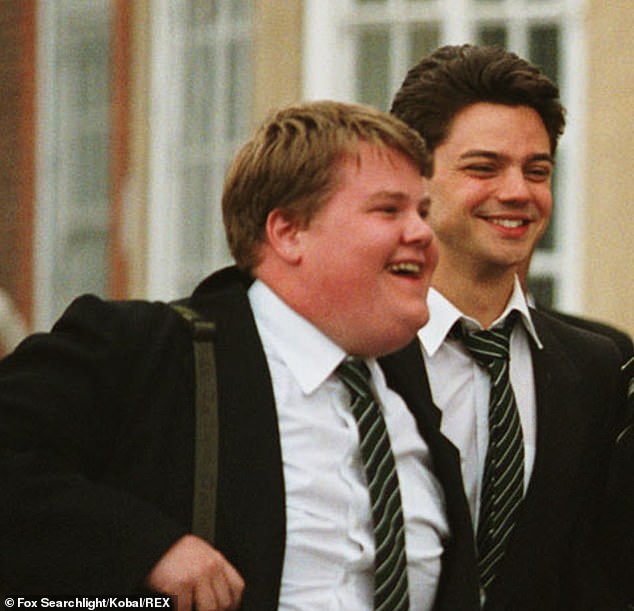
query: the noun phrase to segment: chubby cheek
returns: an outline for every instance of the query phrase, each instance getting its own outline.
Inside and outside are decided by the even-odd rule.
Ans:
[[[360,269],[357,268],[356,274],[354,265],[350,261],[350,265],[336,268],[333,269],[331,273],[323,276],[322,289],[321,294],[328,307],[332,310],[337,309],[341,310],[354,309],[356,303],[365,303],[376,291],[372,279]]]

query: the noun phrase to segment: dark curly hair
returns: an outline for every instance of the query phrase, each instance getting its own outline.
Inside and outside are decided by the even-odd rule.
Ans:
[[[538,113],[543,122],[550,139],[551,153],[555,153],[558,140],[563,132],[565,123],[565,110],[559,99],[559,88],[540,69],[515,54],[498,47],[477,46],[467,44],[456,46],[445,46],[438,49],[410,69],[392,103],[391,112],[422,134],[431,153],[447,136],[454,116],[465,107],[480,102],[498,103],[506,105],[531,107]]]

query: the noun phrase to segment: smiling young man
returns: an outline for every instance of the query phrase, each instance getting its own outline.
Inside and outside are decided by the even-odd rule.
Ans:
[[[461,591],[466,554],[444,554],[445,544],[463,528],[445,512],[445,497],[460,494],[459,482],[435,471],[439,436],[419,409],[416,396],[408,406],[387,380],[376,358],[410,343],[428,317],[426,298],[438,251],[426,219],[429,201],[422,178],[429,160],[422,138],[396,118],[366,107],[329,102],[313,102],[282,109],[263,125],[239,153],[228,171],[222,205],[227,235],[237,266],[216,272],[200,284],[186,303],[214,325],[219,431],[216,527],[213,545],[192,532],[196,381],[191,332],[187,323],[166,303],[107,302],[90,295],[74,301],[51,332],[31,337],[0,364],[0,518],[5,525],[0,536],[0,591],[23,596],[135,595],[142,588],[178,596],[178,608],[261,610],[293,609],[458,611],[446,594]]]
[[[548,134],[537,111],[527,106],[511,106],[487,102],[476,102],[457,112],[452,121],[448,136],[434,151],[434,173],[430,185],[430,195],[436,204],[433,208],[433,223],[442,256],[440,269],[435,278],[434,286],[460,309],[475,318],[486,328],[501,314],[513,290],[517,266],[529,256],[536,242],[545,230],[550,218],[552,206],[551,180],[553,168],[553,158]],[[482,297],[474,302],[473,295]]]
[[[419,370],[423,370],[420,393],[428,399],[428,409],[441,411],[440,429],[459,452],[461,473],[472,527],[474,575],[472,584],[484,609],[513,611],[598,609],[585,546],[601,496],[611,441],[614,413],[622,403],[619,384],[620,357],[615,345],[605,338],[575,328],[529,307],[517,274],[548,226],[552,207],[552,178],[556,146],[565,124],[558,89],[538,68],[504,49],[465,45],[442,47],[412,67],[395,97],[391,111],[423,135],[433,155],[433,168],[429,183],[430,207],[428,219],[439,241],[439,264],[433,278],[429,301],[430,321],[420,332]]]

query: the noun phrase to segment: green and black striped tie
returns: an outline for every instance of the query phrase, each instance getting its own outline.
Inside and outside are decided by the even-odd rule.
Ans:
[[[453,334],[461,339],[478,364],[488,371],[491,380],[489,404],[489,441],[483,477],[477,538],[480,584],[486,591],[495,579],[499,563],[504,555],[509,537],[515,525],[517,511],[523,498],[524,472],[524,451],[522,427],[509,374],[510,357],[509,352],[510,335],[516,318],[512,313],[502,328],[470,333],[456,327]]]
[[[398,477],[389,437],[383,417],[369,384],[370,372],[363,361],[349,357],[343,361],[337,369],[337,374],[351,392],[352,412],[359,426],[360,450],[365,470],[371,505],[375,543],[374,611],[408,611],[409,604],[405,534]]]

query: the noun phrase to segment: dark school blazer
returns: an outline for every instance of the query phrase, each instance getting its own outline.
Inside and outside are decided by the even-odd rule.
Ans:
[[[536,393],[537,421],[536,453],[533,471],[524,502],[497,580],[488,596],[485,611],[569,611],[578,609],[601,610],[600,595],[593,589],[593,551],[589,545],[603,493],[615,429],[615,414],[621,413],[623,396],[619,373],[620,355],[614,343],[605,337],[573,327],[545,313],[533,310],[531,314],[543,346],[541,350],[531,343]],[[395,386],[407,388],[405,396],[413,409],[425,413],[436,413],[420,351],[411,346],[386,360],[396,366],[387,374]],[[466,516],[454,516],[454,521],[466,521]],[[455,507],[453,512],[462,512],[465,508]],[[418,389],[410,389],[417,379]],[[416,378],[416,369],[423,373]]]
[[[186,323],[164,303],[107,302],[87,295],[73,302],[50,333],[31,336],[0,367],[0,592],[35,595],[127,595],[137,592],[149,570],[172,544],[191,529],[192,502],[194,382],[191,337]],[[217,546],[242,575],[247,583],[241,609],[252,611],[276,610],[285,548],[285,513],[284,486],[277,417],[268,369],[246,295],[248,280],[232,268],[213,275],[197,288],[189,303],[217,324],[216,349],[220,420]],[[420,432],[430,446],[447,501],[452,536],[443,559],[441,583],[434,611],[476,611],[478,604],[472,530],[461,481],[458,453],[438,431],[438,411],[428,410],[417,398],[412,407]],[[399,373],[390,379],[394,388],[416,386],[421,369],[404,378]]]
[[[615,342],[621,352],[623,363],[634,356],[634,343],[629,335],[620,329],[604,322],[589,318],[577,316],[557,310],[546,308],[538,304],[537,308],[552,316],[570,324],[610,338]]]
[[[634,357],[623,368],[623,380],[628,401],[628,415],[625,423],[621,426],[615,441],[614,450],[611,462],[605,503],[597,531],[597,547],[602,565],[605,569],[605,582],[607,591],[613,601],[613,605],[610,609],[621,611],[634,609]]]

